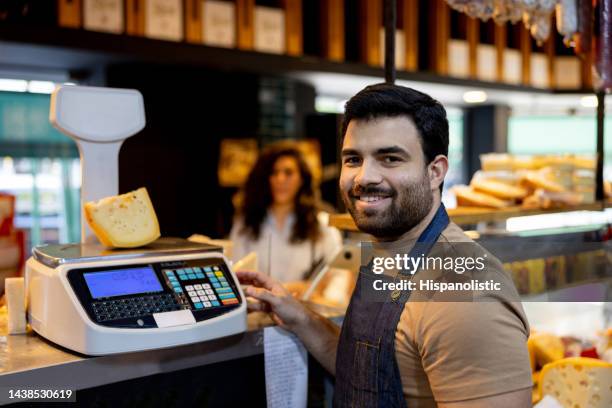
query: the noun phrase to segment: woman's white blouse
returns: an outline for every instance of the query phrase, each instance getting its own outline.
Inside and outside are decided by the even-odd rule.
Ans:
[[[340,232],[335,228],[327,226],[328,214],[324,212],[319,212],[317,217],[321,233],[320,238],[315,242],[313,255],[313,246],[310,240],[306,240],[297,244],[289,242],[295,219],[294,213],[288,216],[281,231],[276,226],[275,218],[269,212],[262,223],[259,239],[254,241],[249,235],[242,232],[243,220],[238,216],[234,221],[230,235],[233,244],[232,259],[235,263],[252,251],[257,252],[258,270],[282,282],[290,282],[302,280],[305,273],[311,269],[313,260],[317,262],[321,257],[326,262],[330,262],[332,257],[341,249],[342,241]]]

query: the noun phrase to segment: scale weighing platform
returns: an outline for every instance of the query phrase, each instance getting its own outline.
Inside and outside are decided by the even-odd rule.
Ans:
[[[125,250],[109,250],[98,244],[45,245],[34,248],[33,255],[26,264],[26,284],[28,296],[28,318],[33,329],[42,336],[60,345],[83,354],[96,355],[129,352],[182,345],[232,335],[246,330],[246,306],[243,293],[220,248],[179,239],[162,238],[145,247]]]

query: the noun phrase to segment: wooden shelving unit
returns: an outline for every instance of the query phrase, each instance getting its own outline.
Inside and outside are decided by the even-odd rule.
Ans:
[[[20,67],[34,67],[38,69],[65,69],[85,77],[88,70],[92,70],[104,65],[129,62],[139,62],[195,66],[224,70],[284,75],[302,72],[319,72],[384,78],[383,68],[352,62],[336,62],[322,57],[278,55],[245,50],[221,48],[189,43],[158,40],[126,35],[120,35],[58,27],[3,23],[0,27],[0,55],[4,64]],[[555,93],[566,93],[567,91],[543,89],[527,86],[449,77],[429,72],[397,71],[397,79],[402,80],[492,89],[546,94]],[[567,93],[592,93],[588,90],[572,90]]]
[[[548,214],[560,213],[578,211],[600,211],[606,207],[612,207],[612,200],[604,206],[604,203],[599,202],[564,208],[547,210],[541,209],[523,209],[519,207],[512,207],[501,210],[492,210],[488,208],[468,207],[449,209],[447,211],[452,221],[459,225],[475,224],[481,222],[488,222],[503,221],[509,218],[524,216]],[[331,215],[329,221],[329,225],[347,231],[359,231],[348,213],[340,214]]]

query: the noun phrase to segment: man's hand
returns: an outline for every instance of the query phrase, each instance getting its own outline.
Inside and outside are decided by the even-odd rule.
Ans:
[[[278,325],[291,331],[296,332],[302,327],[307,324],[310,312],[305,306],[292,296],[290,292],[286,289],[278,282],[272,278],[259,272],[245,271],[237,271],[236,274],[242,284],[252,285],[245,289],[245,294],[252,299],[247,299],[248,309],[251,311],[262,311],[271,313],[271,317]]]
[[[246,288],[245,294],[252,299],[247,299],[248,309],[252,311],[263,311],[270,312],[273,319],[278,325],[291,331],[297,335],[311,354],[318,360],[320,364],[332,374],[335,374],[335,364],[340,328],[332,322],[309,309],[294,297],[281,284],[270,277],[261,273],[248,271],[237,271],[236,275],[242,284],[252,285]]]

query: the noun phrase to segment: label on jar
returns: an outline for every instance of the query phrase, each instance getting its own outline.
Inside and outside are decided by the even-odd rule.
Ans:
[[[255,42],[254,46],[255,50],[265,52],[281,54],[285,52],[285,17],[284,10],[270,7],[256,6],[254,13]]]
[[[147,37],[167,40],[180,41],[183,39],[183,8],[181,0],[147,0],[145,8],[145,34]]]
[[[204,43],[209,45],[232,48],[236,46],[236,24],[235,7],[235,3],[209,0],[203,1],[203,35]]]
[[[115,33],[122,33],[124,29],[124,10],[122,0],[84,0],[83,7],[83,27],[88,30]]]

